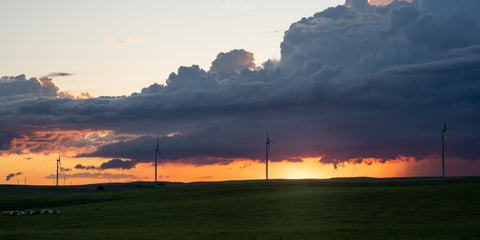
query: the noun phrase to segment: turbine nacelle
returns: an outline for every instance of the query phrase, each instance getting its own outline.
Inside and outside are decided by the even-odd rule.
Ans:
[[[269,152],[270,150],[270,143],[275,142],[275,140],[270,140],[269,135],[267,130],[266,134],[266,138],[265,143],[267,146]]]
[[[155,184],[157,184],[157,162],[158,156],[157,158],[158,154],[162,159],[163,157],[163,156],[160,151],[159,148],[159,138],[157,135],[157,139],[156,146],[154,149],[155,157]]]
[[[159,148],[159,139],[157,136],[157,141],[156,146],[154,150],[155,154],[157,154],[161,157],[163,158],[163,156],[160,151]]]
[[[269,135],[267,130],[266,133],[266,138],[265,142],[266,146],[266,163],[265,161],[266,165],[266,180],[268,180],[268,155],[270,151],[270,143],[275,142],[272,140],[270,140]]]
[[[441,128],[441,131],[443,135],[443,137],[446,139],[444,140],[448,140],[447,137],[447,130],[446,121],[444,121],[444,126],[442,130]]]
[[[56,173],[57,171],[56,180],[56,186],[58,186],[59,169],[60,167],[61,169],[61,164],[60,157],[61,157],[59,154],[59,158],[56,160],[57,164],[57,168],[56,171],[57,169]]]

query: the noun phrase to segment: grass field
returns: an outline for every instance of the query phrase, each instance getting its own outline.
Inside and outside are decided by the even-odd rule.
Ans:
[[[285,180],[179,184],[167,184],[155,187],[149,183],[109,184],[102,185],[105,190],[96,190],[97,185],[57,189],[52,187],[0,185],[0,210],[59,208],[63,213],[55,215],[0,216],[0,239],[220,239],[392,239],[455,240],[480,239],[480,177],[467,178],[409,178],[387,179],[354,178],[323,180]]]

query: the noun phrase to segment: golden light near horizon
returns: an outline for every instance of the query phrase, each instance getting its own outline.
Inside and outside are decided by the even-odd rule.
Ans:
[[[347,0],[284,2],[270,0],[226,4],[216,1],[147,1],[139,3],[119,0],[115,5],[102,1],[96,2],[94,8],[84,2],[55,0],[44,2],[26,0],[0,2],[0,21],[9,23],[3,27],[0,88],[0,184],[55,185],[57,159],[61,156],[60,183],[73,185],[105,182],[164,181],[182,182],[260,179],[294,179],[368,176],[381,177],[438,176],[445,161],[445,176],[480,175],[480,154],[475,144],[480,141],[476,120],[480,117],[478,91],[479,80],[477,73],[480,28],[473,23],[480,21],[477,11],[480,2],[465,0],[459,2],[420,0]],[[440,149],[440,123],[443,116],[451,125],[453,140]],[[270,154],[270,139],[262,135],[267,130],[275,136]],[[21,20],[14,22],[19,12],[23,13]],[[158,151],[163,155],[157,165]],[[39,38],[30,38],[22,36],[44,36]],[[53,11],[59,14],[39,14]]]
[[[438,171],[440,167],[435,159],[429,160],[416,161],[409,159],[400,159],[382,163],[377,161],[366,163],[345,163],[335,169],[332,164],[324,164],[319,162],[319,158],[306,158],[301,162],[270,162],[269,167],[271,179],[319,179],[341,177],[375,177],[379,178],[390,177],[421,176]],[[186,163],[178,163],[172,162],[160,163],[158,169],[159,181],[174,182],[188,182],[221,181],[254,179],[263,180],[265,176],[265,162],[239,159],[228,164],[218,164],[197,166]],[[109,159],[99,158],[77,158],[73,155],[62,155],[62,167],[70,170],[64,172],[60,172],[59,185],[76,185],[111,182],[154,181],[154,163],[140,163],[130,169],[108,169],[102,170],[98,168],[98,163],[107,161]],[[0,168],[5,172],[21,172],[22,174],[14,177],[8,181],[1,179],[0,184],[24,184],[26,178],[26,185],[55,185],[55,172],[57,155],[29,154],[31,155],[11,155],[7,157],[14,160],[16,164],[8,164],[4,156],[0,156]],[[94,170],[75,169],[75,165],[79,163],[85,166],[97,166]],[[465,162],[463,167],[469,167]]]

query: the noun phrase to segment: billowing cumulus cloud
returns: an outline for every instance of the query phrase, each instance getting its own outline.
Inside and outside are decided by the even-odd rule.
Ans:
[[[255,62],[254,54],[250,52],[246,51],[242,49],[236,49],[226,53],[222,52],[217,55],[216,59],[212,63],[212,67],[211,65],[210,71],[217,73],[220,79],[225,79],[237,75],[241,70],[245,69],[254,70],[257,68]]]
[[[84,92],[80,93],[77,97],[79,99],[84,99],[95,98],[88,92]]]
[[[447,121],[449,136],[447,155],[449,159],[480,160],[480,150],[476,145],[480,140],[480,131],[476,123],[480,116],[480,16],[480,2],[467,0],[417,0],[412,2],[396,1],[381,7],[369,5],[366,0],[348,0],[344,5],[330,8],[292,24],[285,34],[281,47],[281,60],[265,62],[263,69],[256,69],[252,54],[240,49],[218,55],[208,72],[196,65],[180,67],[177,72],[171,74],[164,85],[154,84],[128,97],[105,97],[85,99],[53,98],[41,94],[29,95],[8,84],[3,86],[19,90],[13,95],[22,97],[8,98],[9,91],[0,90],[0,99],[5,99],[0,110],[1,119],[0,144],[4,152],[14,149],[15,140],[27,136],[39,128],[69,130],[76,129],[107,130],[111,132],[108,138],[78,155],[78,157],[101,157],[131,162],[132,166],[141,162],[152,162],[157,133],[164,162],[183,162],[195,165],[216,164],[228,164],[238,159],[261,160],[265,157],[265,129],[272,135],[270,160],[300,162],[303,158],[316,157],[323,163],[338,167],[346,163],[361,164],[406,159],[420,161],[427,158],[439,159],[439,145],[444,117]],[[23,76],[20,81],[25,84],[28,80]],[[28,84],[34,85],[39,81],[35,80]]]
[[[359,10],[366,10],[370,8],[371,8],[371,6],[368,2],[368,0],[346,0],[344,6],[345,6],[352,9]]]
[[[58,93],[58,97],[61,98],[69,98],[74,99],[77,97],[74,94],[68,91],[61,91]]]
[[[412,4],[397,2],[383,8],[365,6],[365,1],[346,1],[350,8],[340,6],[328,9],[311,17],[292,24],[282,44],[282,65],[287,75],[297,79],[302,96],[312,102],[323,105],[323,114],[330,129],[325,129],[321,134],[327,143],[321,144],[328,150],[322,161],[331,162],[354,159],[359,156],[386,159],[394,159],[397,154],[422,158],[438,154],[438,135],[432,134],[438,132],[444,115],[453,124],[475,129],[474,120],[478,116],[473,109],[479,109],[479,73],[475,66],[480,62],[479,55],[471,54],[479,43],[478,18],[470,9],[479,9],[480,4],[468,1],[451,2],[443,1],[416,1]],[[459,141],[448,146],[451,155],[478,160],[479,152],[472,145],[476,138],[467,131],[458,131]]]
[[[93,98],[93,97],[90,93],[86,92],[83,92],[78,95],[79,96],[74,96],[76,95],[72,93],[67,91],[61,91],[59,92],[58,93],[58,97],[61,98],[81,99],[86,99]]]
[[[7,101],[11,101],[20,98],[45,97],[56,97],[58,89],[52,81],[54,79],[46,77],[38,78],[33,78],[27,79],[24,74],[16,76],[4,76],[0,78],[0,102]]]

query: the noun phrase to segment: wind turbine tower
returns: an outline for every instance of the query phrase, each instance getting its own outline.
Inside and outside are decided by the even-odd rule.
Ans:
[[[266,148],[266,180],[268,180],[268,158],[270,150],[270,143],[274,141],[270,141],[268,133],[268,130],[266,133],[266,142],[265,140]]]
[[[155,154],[155,185],[157,185],[157,163],[158,155],[162,157],[163,157],[159,150],[159,138],[157,135],[157,141],[156,146],[154,150]]]
[[[444,164],[445,160],[444,155],[444,147],[445,143],[444,143],[447,137],[447,133],[446,120],[444,122],[444,126],[442,130],[441,128],[442,136],[442,177],[445,177],[445,171]]]
[[[59,174],[59,165],[61,168],[60,158],[60,154],[59,157],[57,160],[57,167],[56,171],[57,169],[56,176],[56,185],[58,188],[58,182],[59,184],[58,180]]]

